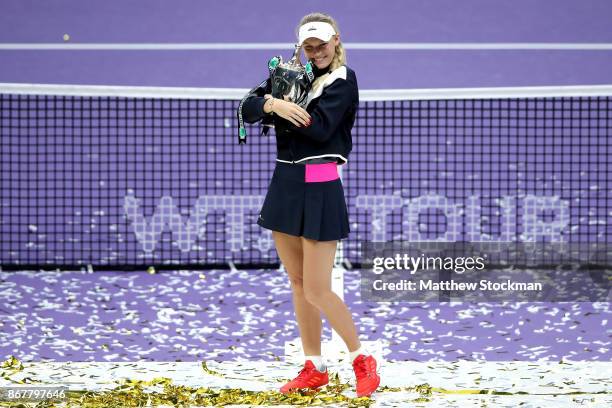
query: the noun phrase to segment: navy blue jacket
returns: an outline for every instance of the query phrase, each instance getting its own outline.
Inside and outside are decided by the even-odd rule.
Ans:
[[[351,131],[353,127],[358,104],[358,87],[355,72],[346,66],[341,66],[330,73],[321,86],[309,92],[306,110],[311,116],[312,121],[309,127],[298,127],[277,115],[264,113],[263,106],[265,102],[264,95],[272,93],[269,79],[253,90],[253,94],[244,101],[242,110],[244,121],[252,123],[262,120],[262,125],[275,128],[277,147],[277,161],[296,163],[316,158],[334,158],[340,164],[345,164],[352,149],[352,142]],[[314,69],[315,77],[323,75],[325,71]]]

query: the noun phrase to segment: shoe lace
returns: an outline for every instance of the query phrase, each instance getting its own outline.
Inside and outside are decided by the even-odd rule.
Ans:
[[[313,369],[311,367],[307,367],[305,366],[299,373],[295,380],[300,380],[309,375]]]
[[[360,360],[355,360],[354,365],[354,370],[357,376],[359,377],[368,376],[368,373],[365,359],[358,359]]]

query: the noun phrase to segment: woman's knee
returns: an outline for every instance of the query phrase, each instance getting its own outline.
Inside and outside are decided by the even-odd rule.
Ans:
[[[298,293],[299,294],[303,294],[304,290],[303,285],[303,279],[301,275],[289,274],[289,280],[293,291]]]
[[[329,298],[334,295],[332,291],[328,289],[323,289],[314,287],[304,287],[303,290],[305,299],[311,304],[315,306],[320,309],[327,303],[329,302]]]

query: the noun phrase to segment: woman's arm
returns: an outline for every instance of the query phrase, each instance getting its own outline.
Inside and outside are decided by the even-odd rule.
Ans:
[[[247,123],[254,123],[263,119],[264,125],[268,125],[272,123],[272,118],[271,114],[274,113],[284,119],[297,126],[309,126],[310,116],[306,110],[294,103],[272,97],[271,92],[271,81],[268,79],[258,86],[252,89],[243,99],[240,103],[238,110],[238,116],[240,131],[240,143],[246,142],[246,132],[243,121]],[[264,127],[263,133],[267,133],[267,127]]]
[[[252,89],[242,104],[242,115],[245,122],[249,123],[253,123],[263,119],[268,113],[264,112],[264,104],[266,100],[264,96],[271,93],[271,89],[270,80],[268,79],[261,83],[258,87]]]

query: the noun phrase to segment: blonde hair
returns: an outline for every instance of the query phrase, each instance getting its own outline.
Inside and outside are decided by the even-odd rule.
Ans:
[[[336,34],[340,33],[337,22],[330,15],[323,13],[318,12],[314,13],[311,13],[303,17],[298,25],[296,29],[296,37],[299,32],[299,28],[303,25],[310,22],[324,22],[330,24],[335,30]],[[343,46],[341,40],[335,48],[335,55],[330,65],[332,71],[341,66],[346,64],[346,53]]]

